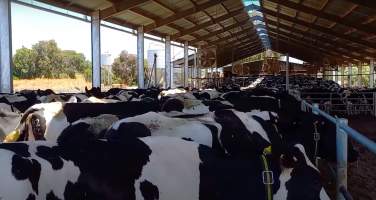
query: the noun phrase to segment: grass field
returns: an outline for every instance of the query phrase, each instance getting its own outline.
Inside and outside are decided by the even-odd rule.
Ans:
[[[84,78],[83,76],[79,75],[75,79],[71,79],[67,78],[63,79],[47,79],[41,78],[29,80],[28,79],[16,80],[13,81],[14,88],[15,92],[26,89],[31,90],[35,90],[40,89],[44,90],[47,89],[51,89],[57,93],[76,92],[84,92],[85,90],[84,91],[85,86],[91,87],[91,82],[87,82]]]
[[[46,79],[42,78],[32,79],[13,80],[14,90],[16,92],[23,90],[35,90],[39,89],[43,90],[50,89],[57,93],[76,93],[85,92],[85,86],[91,88],[92,83],[85,80],[85,78],[81,75],[76,75],[76,79],[62,78],[64,79]],[[101,85],[102,91],[106,91],[111,88],[126,88],[131,89],[137,86],[128,86],[120,84],[105,85]]]

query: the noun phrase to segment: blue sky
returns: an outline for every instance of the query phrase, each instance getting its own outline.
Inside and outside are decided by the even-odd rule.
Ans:
[[[55,40],[60,48],[64,50],[74,50],[84,54],[86,58],[90,60],[91,58],[90,23],[85,22],[67,17],[13,3],[12,4],[12,36],[13,54],[20,48],[23,46],[30,48],[34,44],[41,40]],[[129,53],[136,54],[137,50],[137,41],[136,36],[101,26],[101,47],[102,53],[110,53],[114,58],[123,50],[127,50]],[[145,39],[144,43],[145,45],[145,59],[147,56],[147,49],[164,49],[164,44],[162,43]],[[183,58],[183,49],[181,48],[172,46],[172,59]]]

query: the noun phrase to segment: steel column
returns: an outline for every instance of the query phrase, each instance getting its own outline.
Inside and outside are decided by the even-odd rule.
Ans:
[[[92,87],[101,87],[101,54],[100,25],[100,14],[99,10],[94,12],[93,11],[91,18],[91,38],[92,58]]]
[[[338,78],[338,73],[339,75],[338,70],[340,69],[336,68],[338,69],[334,71],[334,77],[335,75],[334,79],[337,84],[339,79]]]
[[[287,52],[286,57],[286,91],[289,91],[289,55]]]
[[[347,159],[348,155],[347,154],[348,150],[347,145],[348,147],[348,136],[345,131],[340,128],[339,124],[343,124],[343,125],[348,123],[347,119],[342,118],[337,120],[336,129],[336,140],[337,168],[337,182],[336,180],[337,185],[336,189],[337,189],[336,199],[339,200],[346,200],[340,192],[340,188],[343,187],[345,188],[343,189],[347,189]]]
[[[374,87],[374,75],[375,61],[376,60],[372,59],[370,61],[370,76],[369,81],[370,79],[369,83],[369,87],[372,88]]]
[[[353,75],[352,70],[352,64],[350,63],[348,67],[348,87],[351,88],[352,86],[352,73]]]
[[[197,86],[197,77],[198,79],[197,72],[197,52],[196,50],[193,56],[194,63],[193,66],[192,74],[192,78],[196,78],[194,79],[192,79],[192,84],[195,89]]]
[[[165,82],[164,80],[165,84],[164,87],[166,88],[170,88],[171,86],[171,67],[171,43],[170,36],[166,36],[165,41]]]
[[[362,85],[362,72],[363,74],[362,70],[363,72],[362,67],[362,62],[359,62],[358,71],[358,78],[357,83],[358,87],[361,87]]]
[[[187,40],[184,44],[184,69],[183,71],[184,75],[183,82],[184,80],[183,86],[186,87],[188,86],[188,42]]]
[[[137,80],[138,88],[143,88],[145,87],[144,80],[144,35],[143,26],[140,26],[137,31]]]
[[[345,74],[345,66],[341,66],[341,86],[344,87],[345,85],[344,86]]]
[[[12,43],[11,20],[11,0],[0,0],[0,93],[9,93],[13,92],[12,71]]]

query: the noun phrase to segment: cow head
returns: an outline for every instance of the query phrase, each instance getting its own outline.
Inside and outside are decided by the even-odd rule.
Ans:
[[[59,102],[55,102],[51,103],[37,104],[28,109],[21,118],[20,122],[14,131],[6,137],[6,142],[22,141],[37,140],[44,140],[46,139],[56,141],[57,137],[65,127],[69,125],[65,116],[62,111],[63,107],[63,103]]]

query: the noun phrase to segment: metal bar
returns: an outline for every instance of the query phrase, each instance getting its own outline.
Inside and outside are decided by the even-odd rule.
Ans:
[[[143,88],[145,87],[144,80],[144,37],[143,26],[141,26],[138,28],[137,35],[137,80],[138,88]]]
[[[358,76],[357,74],[358,78],[358,82],[357,83],[358,87],[361,87],[362,85],[362,62],[359,62],[358,71]]]
[[[289,55],[287,52],[286,57],[286,91],[289,91]]]
[[[337,165],[336,171],[337,175],[336,187],[337,191],[336,198],[338,200],[343,200],[345,199],[341,193],[340,192],[340,188],[343,187],[347,190],[347,164],[348,140],[348,136],[345,131],[341,129],[340,125],[347,125],[348,122],[347,119],[338,119],[338,121],[336,124],[336,145]]]
[[[339,123],[339,127],[345,131],[350,137],[359,143],[364,146],[369,150],[375,154],[376,154],[376,143],[364,136],[357,131],[346,125],[340,124]],[[321,115],[326,118],[333,123],[337,124],[337,118],[335,118],[324,112],[319,109],[315,108],[304,100],[302,102],[303,105],[308,107],[311,109],[316,111]]]
[[[188,42],[187,40],[184,44],[184,67],[183,74],[184,72],[184,77],[183,82],[184,80],[183,86],[186,87],[188,86]]]
[[[164,87],[166,88],[170,88],[171,86],[171,81],[172,83],[171,76],[172,71],[171,68],[171,43],[170,36],[166,36],[165,43],[165,83]]]
[[[344,71],[345,73],[345,67],[343,66],[341,66],[341,86],[344,87],[344,82],[345,76],[344,78],[345,74]]]
[[[196,88],[197,86],[197,80],[194,79],[197,78],[197,54],[196,50],[193,56],[194,62],[192,73],[192,82],[193,88]]]
[[[91,36],[92,56],[92,87],[101,87],[101,55],[100,28],[100,24],[99,11],[96,11],[92,13],[91,20]]]
[[[351,88],[352,86],[352,74],[353,76],[352,71],[352,64],[350,63],[348,67],[348,87]]]
[[[1,0],[0,3],[0,93],[13,93],[12,64],[12,40],[11,17],[11,4],[10,0]]]
[[[374,59],[371,59],[370,62],[370,74],[369,83],[369,87],[372,88],[374,87],[374,73],[375,63]]]

